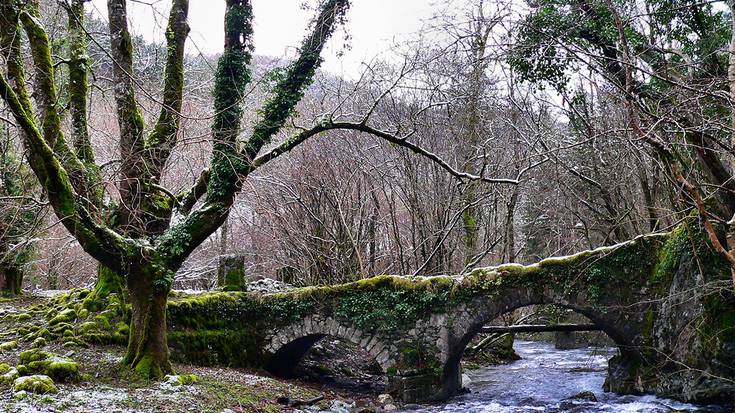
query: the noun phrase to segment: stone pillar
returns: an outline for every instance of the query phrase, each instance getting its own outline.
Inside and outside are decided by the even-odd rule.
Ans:
[[[246,285],[245,272],[244,267],[245,259],[244,255],[238,254],[220,256],[218,268],[218,286],[225,291],[241,291],[245,289]]]

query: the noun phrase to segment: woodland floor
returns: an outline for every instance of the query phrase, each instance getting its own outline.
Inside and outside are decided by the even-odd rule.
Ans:
[[[260,372],[229,368],[204,367],[176,364],[175,369],[178,374],[191,373],[198,375],[198,382],[192,385],[172,386],[164,382],[141,382],[132,380],[128,372],[120,367],[124,349],[119,346],[91,346],[87,348],[65,348],[51,341],[44,349],[71,358],[79,364],[83,380],[77,383],[57,383],[59,393],[43,395],[28,393],[19,401],[11,386],[0,384],[0,412],[16,413],[61,412],[278,412],[291,410],[280,405],[277,399],[284,397],[305,400],[324,395],[324,400],[317,405],[329,412],[330,406],[349,404],[356,406],[377,406],[372,395],[331,388],[324,385],[272,378]],[[0,299],[0,342],[8,341],[14,318],[3,315],[17,313],[48,298],[26,297],[14,299]],[[12,366],[17,365],[20,352],[30,348],[30,344],[18,340],[19,347],[10,351],[0,352],[0,363],[6,363]]]

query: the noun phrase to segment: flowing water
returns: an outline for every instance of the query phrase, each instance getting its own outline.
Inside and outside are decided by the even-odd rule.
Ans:
[[[464,372],[471,380],[469,387],[471,393],[451,399],[447,404],[421,408],[425,412],[521,413],[530,412],[669,412],[725,412],[715,406],[697,406],[649,395],[643,396],[620,395],[604,392],[602,388],[604,383],[608,359],[616,353],[612,348],[586,348],[574,350],[556,350],[552,344],[541,342],[515,341],[514,348],[522,359],[506,365],[488,367]],[[593,392],[597,401],[572,398],[582,392]]]

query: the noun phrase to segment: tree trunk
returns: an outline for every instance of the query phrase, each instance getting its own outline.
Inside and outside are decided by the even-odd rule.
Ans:
[[[515,233],[514,219],[515,215],[515,211],[518,198],[519,188],[517,185],[513,190],[511,197],[507,205],[507,210],[505,226],[505,262],[510,263],[514,263],[516,260]]]
[[[728,76],[728,80],[730,96],[731,114],[731,125],[735,127],[735,2],[731,0],[728,4],[731,10],[731,26],[732,30],[731,39],[729,47]],[[730,142],[731,148],[735,148],[735,128],[730,136]],[[735,175],[735,158],[732,158],[730,162],[730,173]]]
[[[123,364],[133,369],[138,376],[144,379],[158,379],[172,372],[172,367],[169,360],[169,353],[167,343],[166,306],[169,289],[161,286],[155,282],[161,278],[150,275],[147,270],[134,270],[128,277],[128,289],[132,312],[128,345]]]
[[[0,266],[0,293],[4,295],[11,295],[9,296],[19,295],[22,291],[22,285],[23,273],[22,269],[16,266]]]
[[[95,311],[101,308],[109,295],[113,293],[118,294],[121,299],[126,300],[125,287],[125,278],[119,274],[102,264],[98,264],[97,277],[94,289],[87,300],[85,298],[84,306],[90,311]]]

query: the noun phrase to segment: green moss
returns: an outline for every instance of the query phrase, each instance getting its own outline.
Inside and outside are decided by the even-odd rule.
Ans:
[[[66,330],[73,330],[73,326],[69,323],[64,322],[59,324],[55,326],[51,329],[52,336],[62,336]]]
[[[33,318],[32,317],[30,314],[26,313],[21,313],[16,317],[16,321],[19,322],[24,322],[29,321]]]
[[[650,279],[651,286],[657,295],[661,295],[667,292],[682,258],[685,254],[690,253],[691,249],[689,234],[687,229],[688,225],[680,225],[672,232],[658,253],[658,258]]]
[[[176,386],[189,385],[197,383],[200,379],[194,374],[183,374],[179,375],[169,375],[165,377],[165,382],[172,386]]]
[[[64,310],[60,312],[49,321],[49,325],[56,325],[62,323],[69,323],[75,320],[77,317],[76,311],[70,308]]]
[[[84,300],[83,307],[90,311],[97,311],[105,307],[109,301],[110,295],[115,294],[117,298],[123,296],[125,289],[125,282],[124,277],[118,274],[104,265],[98,264],[97,277],[94,288]]]
[[[54,382],[50,377],[43,375],[32,375],[34,376],[19,377],[14,382],[14,389],[16,392],[23,391],[39,394],[58,393],[58,390]]]
[[[644,329],[642,333],[643,335],[644,343],[647,347],[652,348],[653,344],[653,332],[655,320],[655,315],[654,308],[652,305],[647,312],[646,311]]]
[[[20,364],[27,364],[34,361],[37,361],[49,358],[51,355],[51,353],[35,349],[31,350],[22,351],[19,356]]]
[[[99,314],[98,314],[94,316],[95,324],[98,324],[101,329],[103,329],[107,330],[111,328],[110,317],[105,315]]]
[[[46,340],[51,340],[52,336],[51,332],[46,328],[42,328],[37,331],[34,335],[35,339],[42,338]]]
[[[99,330],[98,324],[97,323],[93,321],[88,321],[90,322],[85,322],[76,326],[75,330],[78,334],[82,334],[82,335],[90,332]]]
[[[168,334],[169,345],[172,350],[172,357],[177,361],[202,365],[227,365],[241,367],[262,367],[266,358],[262,348],[263,332],[244,330],[219,329],[217,330],[173,331]]]
[[[6,363],[0,363],[0,375],[5,374],[11,370],[11,366]]]
[[[78,338],[74,337],[69,337],[64,339],[62,343],[62,347],[67,348],[72,348],[76,347],[83,348],[87,348],[88,344],[84,341]]]
[[[153,377],[163,377],[163,374],[159,365],[154,359],[151,355],[145,354],[138,362],[134,369],[134,372],[137,377],[144,380],[148,380]]]
[[[5,352],[15,350],[18,346],[17,341],[8,341],[10,342],[5,342],[1,344],[0,345],[0,352]]]
[[[43,374],[52,378],[57,381],[76,381],[81,378],[78,364],[69,358],[60,356],[56,354],[36,349],[24,351],[20,355],[20,362],[25,368],[22,374],[33,373]]]
[[[339,318],[350,322],[364,331],[382,330],[386,331],[413,324],[417,320],[432,311],[443,307],[448,303],[450,290],[410,289],[391,288],[392,286],[371,289],[361,288],[342,295],[338,300],[334,314]]]
[[[19,376],[19,372],[18,372],[17,368],[12,368],[5,373],[1,375],[0,376],[0,384],[4,384],[9,385],[13,383]]]
[[[48,344],[46,339],[42,337],[38,337],[32,342],[31,347],[34,348],[40,348],[44,347]]]

